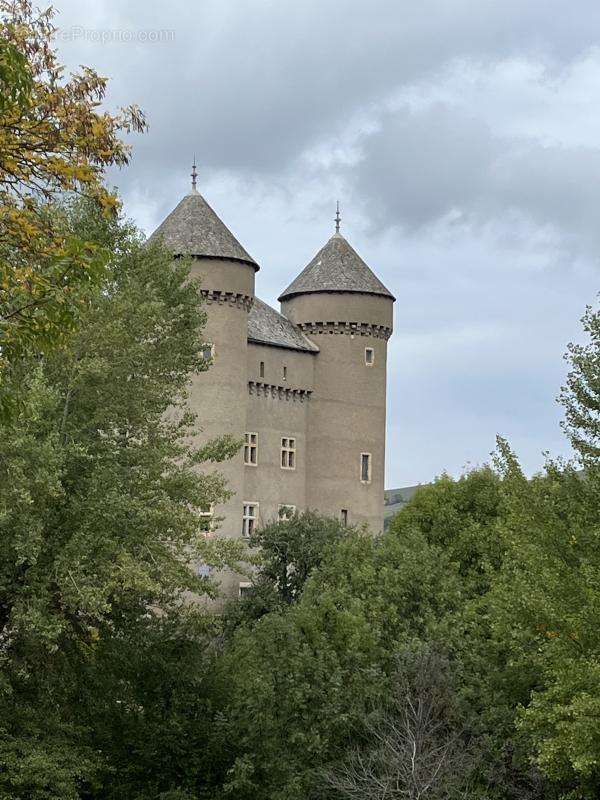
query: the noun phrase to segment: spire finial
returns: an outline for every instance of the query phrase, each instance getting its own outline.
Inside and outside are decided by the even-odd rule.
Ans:
[[[195,192],[197,191],[196,184],[197,175],[196,168],[196,161],[195,154],[194,154],[192,170],[191,176],[192,178],[192,191]]]
[[[340,213],[339,202],[338,200],[336,204],[336,209],[335,226],[336,226],[335,230],[339,235],[341,218]]]

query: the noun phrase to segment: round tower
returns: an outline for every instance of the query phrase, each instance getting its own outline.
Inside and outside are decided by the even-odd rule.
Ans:
[[[282,312],[317,344],[320,351],[315,360],[315,387],[310,406],[307,455],[307,506],[343,519],[348,524],[367,524],[374,533],[383,530],[386,402],[387,342],[393,330],[393,304],[395,299],[340,233],[337,214],[336,232],[280,297]]]
[[[150,241],[159,240],[175,257],[190,256],[193,260],[191,274],[200,281],[201,292],[206,302],[207,320],[204,337],[209,346],[212,364],[207,372],[194,376],[190,390],[189,406],[198,416],[199,431],[195,437],[198,446],[227,433],[243,442],[246,422],[248,314],[254,301],[255,274],[259,267],[196,189],[195,166],[192,175],[192,191],[187,194],[151,236]],[[213,509],[214,517],[223,518],[218,529],[221,535],[235,537],[241,535],[241,505],[243,501],[244,469],[241,453],[219,465],[218,469],[225,477],[232,496],[227,502]]]

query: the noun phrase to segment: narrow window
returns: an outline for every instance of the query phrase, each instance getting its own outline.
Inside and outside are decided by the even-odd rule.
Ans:
[[[345,527],[347,527],[348,523],[348,510],[346,509],[341,509],[341,524]]]
[[[250,593],[252,585],[250,582],[239,582],[239,597],[242,598],[247,597]]]
[[[296,449],[295,438],[281,438],[281,468],[293,470],[296,465]]]
[[[245,433],[244,456],[244,464],[250,466],[257,466],[257,457],[258,437],[257,433],[249,432]]]
[[[287,381],[287,367],[285,364],[283,367],[283,381]]]
[[[361,453],[361,482],[366,483],[371,483],[371,454],[365,453]]]
[[[207,534],[214,530],[214,504],[210,503],[200,507],[199,511],[200,523],[200,529]]]
[[[244,538],[248,538],[252,536],[255,531],[258,519],[258,503],[248,502],[243,503],[243,515],[242,534]]]
[[[280,504],[278,508],[278,517],[279,521],[288,521],[292,518],[296,511],[296,506],[289,504]]]
[[[368,366],[373,366],[374,362],[374,349],[370,347],[366,347],[368,348],[365,348],[365,364]]]
[[[265,374],[265,365],[263,361],[261,361],[259,365],[259,377],[264,378]]]

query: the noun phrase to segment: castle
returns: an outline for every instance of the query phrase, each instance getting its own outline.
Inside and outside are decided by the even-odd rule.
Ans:
[[[198,436],[203,441],[228,433],[245,443],[239,454],[221,467],[233,496],[221,506],[205,510],[208,518],[220,518],[219,535],[234,537],[249,536],[257,526],[311,508],[350,525],[367,524],[375,533],[383,529],[387,346],[393,327],[393,296],[340,233],[339,210],[336,216],[336,231],[305,268],[280,296],[281,314],[255,296],[255,276],[259,267],[196,189],[195,167],[192,176],[192,189],[153,233],[149,241],[159,240],[175,257],[192,256],[192,275],[198,277],[207,307],[206,337],[211,369],[195,376],[190,389],[190,406],[198,413],[202,431]],[[244,591],[238,576],[221,576],[225,592]]]

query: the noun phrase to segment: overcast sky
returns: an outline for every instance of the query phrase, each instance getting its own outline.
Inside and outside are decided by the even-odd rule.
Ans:
[[[111,176],[122,194],[126,212],[149,234],[188,190],[192,154],[197,154],[200,190],[260,265],[256,292],[270,304],[332,234],[336,198],[342,204],[342,231],[398,299],[389,361],[387,486],[426,482],[445,470],[457,476],[463,468],[487,461],[498,433],[508,438],[529,473],[543,465],[543,452],[570,454],[559,427],[561,408],[554,402],[567,369],[562,357],[569,341],[582,339],[579,320],[587,303],[597,303],[600,243],[600,5],[594,0],[389,0],[159,0],[93,0],[57,0],[60,54],[68,65],[88,64],[110,78],[109,106],[136,102],[147,112],[149,133],[135,138],[132,165]]]

